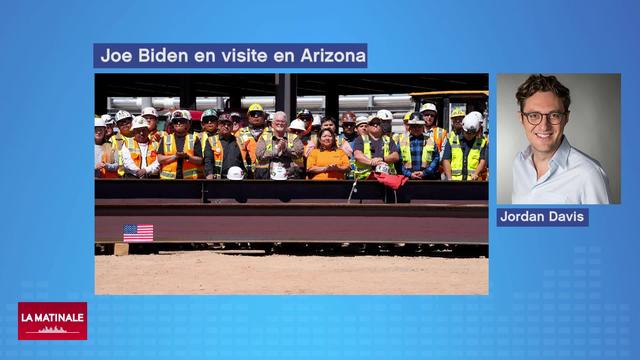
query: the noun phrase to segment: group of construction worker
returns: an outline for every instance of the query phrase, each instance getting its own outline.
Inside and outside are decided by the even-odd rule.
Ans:
[[[452,129],[450,133],[437,125],[438,111],[434,103],[422,104],[418,112],[407,112],[403,118],[404,132],[392,133],[393,113],[383,109],[371,116],[358,116],[352,112],[344,112],[338,121],[331,117],[321,118],[319,128],[315,126],[312,112],[304,108],[290,123],[285,112],[280,111],[269,115],[259,103],[250,106],[246,114],[246,125],[240,113],[208,109],[201,114],[202,132],[193,132],[190,128],[192,123],[191,114],[188,110],[172,110],[164,131],[158,130],[158,113],[154,107],[143,108],[140,117],[123,110],[119,111],[114,116],[106,115],[95,118],[95,178],[221,179],[269,179],[276,180],[299,179],[371,179],[376,174],[403,175],[412,180],[482,181],[487,179],[487,155],[488,139],[483,130],[483,115],[478,112],[465,113],[462,108],[454,108],[451,113]]]

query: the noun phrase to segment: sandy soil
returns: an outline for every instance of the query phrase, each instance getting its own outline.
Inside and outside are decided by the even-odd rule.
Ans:
[[[248,256],[220,254],[209,251],[188,251],[157,255],[95,256],[95,276],[96,294],[488,294],[488,258],[477,258],[400,257],[394,256],[294,256],[290,255]]]

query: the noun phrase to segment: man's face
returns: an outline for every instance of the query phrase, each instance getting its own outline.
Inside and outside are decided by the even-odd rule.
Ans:
[[[460,116],[456,117],[451,118],[452,124],[454,131],[454,132],[458,133],[458,132],[462,131],[462,121],[464,117]]]
[[[182,136],[186,135],[189,129],[189,121],[183,118],[180,118],[172,120],[172,125],[174,133],[178,135]]]
[[[146,128],[138,128],[132,131],[133,134],[135,139],[138,143],[147,143],[149,139],[148,137],[149,135],[149,129],[145,127]]]
[[[98,141],[102,141],[103,140],[105,136],[106,128],[101,126],[97,126],[99,127],[94,127],[94,139]]]
[[[411,135],[416,137],[420,135],[424,132],[424,125],[414,124],[410,125],[409,126],[409,130],[411,134]]]
[[[110,124],[111,125],[106,125],[105,132],[105,136],[106,138],[110,138],[113,134],[113,131],[114,125]]]
[[[224,120],[219,123],[218,131],[220,136],[224,137],[229,135],[231,132],[233,125],[232,121]]]
[[[273,120],[272,127],[274,131],[280,132],[284,132],[286,128],[286,118],[283,116],[276,116]]]
[[[437,113],[431,110],[426,110],[421,113],[424,118],[426,126],[429,127],[433,126],[433,123],[434,125],[437,114]]]
[[[214,117],[206,117],[202,122],[203,129],[210,134],[215,133],[218,127],[218,120]]]
[[[382,134],[382,132],[381,121],[374,121],[369,123],[369,127],[368,127],[370,135],[376,138],[380,138]]]
[[[353,122],[345,122],[342,124],[343,132],[344,134],[348,135],[352,135],[355,131],[355,123]]]
[[[333,131],[335,134],[336,130],[336,127],[334,122],[332,121],[326,121],[322,123],[321,128],[322,129],[329,129]]]
[[[463,135],[466,140],[469,141],[473,140],[478,135],[478,131],[464,131],[463,129]]]
[[[265,122],[265,116],[264,112],[260,111],[251,111],[249,114],[249,124],[253,126],[264,126]]]
[[[232,118],[232,131],[235,132],[239,130],[242,126],[242,120],[240,117],[234,116]]]
[[[155,116],[151,115],[144,115],[143,117],[148,121],[149,125],[149,130],[152,131],[157,129],[157,119]]]
[[[131,118],[127,118],[121,120],[116,123],[119,129],[121,134],[125,136],[130,137],[132,136],[131,132],[132,120]]]
[[[307,129],[312,125],[313,120],[312,116],[308,115],[300,115],[298,118],[302,120],[304,122],[306,130]]]
[[[362,123],[357,126],[357,131],[359,135],[368,135],[369,131],[368,130],[368,124],[364,123]]]
[[[568,114],[563,116],[558,124],[551,124],[548,115],[543,115],[539,123],[533,126],[524,114],[535,112],[542,114],[548,114],[553,112],[564,113],[565,110],[561,99],[551,92],[537,92],[524,101],[524,105],[520,119],[524,129],[526,137],[534,151],[541,155],[552,156],[561,144],[564,128],[568,120]]]

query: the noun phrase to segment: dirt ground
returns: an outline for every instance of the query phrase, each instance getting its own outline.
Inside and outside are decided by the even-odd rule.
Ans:
[[[306,256],[284,255],[256,256],[220,254],[210,251],[188,251],[153,255],[95,256],[95,282],[96,294],[488,294],[488,258],[447,258],[420,256],[412,257],[386,256]]]

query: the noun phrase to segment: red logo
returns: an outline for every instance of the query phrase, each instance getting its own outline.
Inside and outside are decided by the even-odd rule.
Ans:
[[[18,302],[18,340],[87,340],[87,302]]]

